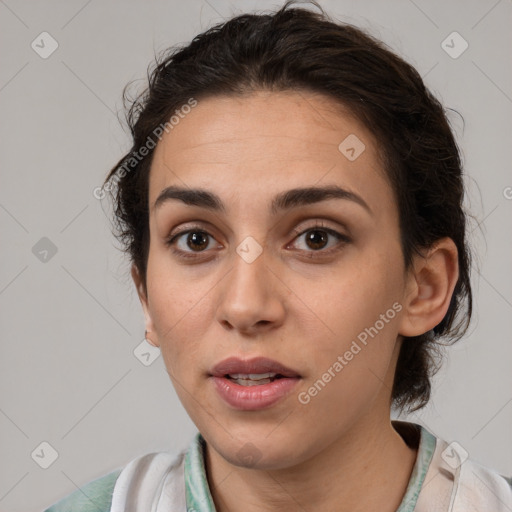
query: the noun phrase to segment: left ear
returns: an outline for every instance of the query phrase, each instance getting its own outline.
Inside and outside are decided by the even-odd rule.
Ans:
[[[407,291],[403,306],[404,312],[402,316],[399,328],[399,334],[407,337],[418,336],[430,330],[440,323],[448,310],[453,292],[459,276],[458,259],[458,249],[451,238],[446,237],[439,240],[421,256],[416,254],[413,259],[413,263],[408,276]]]

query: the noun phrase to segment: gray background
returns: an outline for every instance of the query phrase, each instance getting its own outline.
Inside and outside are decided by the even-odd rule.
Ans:
[[[279,6],[282,2],[205,0],[148,2],[111,0],[36,1],[0,0],[0,37],[3,49],[0,70],[0,153],[1,159],[0,220],[2,251],[0,270],[0,316],[2,331],[0,366],[0,511],[39,511],[85,483],[122,466],[138,455],[157,450],[178,450],[186,446],[196,431],[175,396],[160,356],[147,367],[132,353],[143,339],[143,316],[129,276],[128,263],[116,248],[110,232],[107,203],[93,196],[108,170],[129,147],[129,138],[117,120],[123,86],[131,79],[143,79],[154,52],[189,40],[196,34],[234,14]],[[325,10],[337,18],[367,28],[415,65],[442,102],[463,114],[465,125],[457,115],[451,116],[469,173],[467,206],[474,215],[471,238],[479,254],[473,277],[476,303],[475,318],[467,338],[451,348],[444,367],[434,382],[433,400],[426,410],[409,417],[449,441],[457,440],[474,459],[505,474],[512,475],[512,342],[512,279],[510,270],[512,214],[511,138],[512,76],[510,64],[512,1],[321,1]],[[455,30],[470,44],[459,58],[449,56],[440,44]],[[30,46],[44,30],[58,42],[58,49],[44,60]],[[40,443],[48,442],[59,456],[46,470],[39,465],[50,462],[51,450]],[[45,38],[44,51],[50,49],[50,40]],[[452,45],[457,50],[463,42],[456,40]]]

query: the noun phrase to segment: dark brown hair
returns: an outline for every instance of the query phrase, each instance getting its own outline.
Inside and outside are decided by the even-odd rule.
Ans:
[[[145,282],[149,242],[148,180],[153,152],[151,148],[142,159],[140,152],[157,128],[168,123],[174,113],[193,98],[197,100],[218,95],[243,95],[259,90],[277,91],[302,90],[326,95],[348,109],[374,134],[382,152],[384,168],[394,191],[400,219],[401,240],[405,264],[408,269],[414,254],[432,246],[439,238],[450,237],[458,248],[459,277],[446,315],[434,329],[420,336],[404,339],[399,356],[392,393],[392,403],[401,410],[415,411],[427,404],[431,391],[430,377],[437,371],[440,339],[453,342],[461,337],[467,329],[471,315],[470,255],[466,240],[466,217],[462,207],[464,193],[463,174],[458,148],[442,106],[425,86],[418,72],[379,41],[356,27],[331,20],[316,2],[312,2],[322,13],[290,7],[293,1],[288,1],[275,14],[243,14],[213,27],[194,38],[190,44],[164,52],[148,72],[149,87],[127,106],[126,87],[124,93],[127,118],[133,140],[132,149],[111,170],[105,183],[111,185],[115,209],[116,233]]]

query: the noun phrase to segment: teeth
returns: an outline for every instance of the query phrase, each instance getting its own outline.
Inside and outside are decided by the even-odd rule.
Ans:
[[[241,379],[232,379],[233,381],[234,382],[240,385],[245,386],[256,386],[269,383],[273,381],[272,379],[261,379],[257,380]]]
[[[235,380],[238,379],[242,379],[259,380],[272,378],[276,376],[278,374],[274,373],[250,374],[242,374],[238,373],[236,374],[229,374],[229,377]]]
[[[245,386],[253,386],[265,384],[269,383],[273,381],[277,374],[275,373],[265,373],[261,374],[229,374],[228,377],[234,382],[240,385]]]

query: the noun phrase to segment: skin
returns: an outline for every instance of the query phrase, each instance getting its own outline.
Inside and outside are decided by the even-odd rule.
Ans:
[[[165,365],[183,405],[207,442],[206,458],[207,476],[217,511],[255,510],[395,511],[403,498],[416,457],[416,449],[408,447],[389,421],[392,382],[402,337],[418,335],[437,325],[445,315],[458,275],[456,245],[449,239],[443,239],[405,270],[400,243],[398,213],[393,192],[379,160],[378,143],[367,128],[331,99],[310,92],[256,92],[240,97],[205,98],[158,143],[149,175],[150,244],[145,284],[134,266],[131,272],[143,306],[149,342],[160,347]],[[259,411],[236,411],[221,399],[208,376],[213,366],[231,355],[246,359],[264,355],[297,371],[302,378],[294,390],[272,407]],[[347,199],[332,199],[271,214],[268,206],[276,194],[296,187],[336,185],[359,195],[369,208]],[[374,324],[395,303],[402,305],[400,310],[324,388],[305,405],[298,401],[298,393],[307,391],[357,339],[357,335]],[[207,189],[222,198],[226,212],[214,212],[173,199],[153,206],[161,191],[170,185]],[[212,236],[193,244],[183,234],[177,247],[194,258],[179,257],[166,242],[170,235],[196,227]],[[364,153],[350,162],[337,147],[351,133],[365,143]],[[250,264],[238,255],[236,247],[249,235],[261,245],[262,253]],[[322,231],[325,246],[308,243],[306,236],[320,224],[350,238],[345,243]],[[252,461],[239,457],[241,448],[253,455]]]

